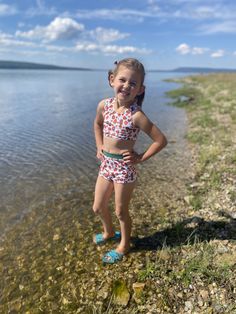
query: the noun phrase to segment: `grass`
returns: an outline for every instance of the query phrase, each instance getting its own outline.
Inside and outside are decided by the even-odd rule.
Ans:
[[[236,107],[235,102],[236,92],[234,87],[236,83],[236,74],[213,74],[205,76],[194,76],[182,80],[184,86],[166,94],[174,100],[172,104],[186,108],[189,116],[190,126],[187,138],[194,146],[198,151],[196,180],[200,180],[206,174],[204,182],[205,186],[205,190],[217,190],[221,187],[222,181],[222,177],[228,174],[232,176],[233,168],[232,164],[235,162],[235,144],[233,140],[236,136],[235,120],[236,118]],[[192,205],[196,210],[202,207],[200,194],[195,192]],[[181,101],[181,97],[185,97],[184,101]],[[225,157],[220,159],[223,155]]]
[[[178,107],[186,107],[187,104],[189,106],[187,107],[194,106],[194,104],[198,102],[201,97],[201,95],[196,88],[187,86],[188,85],[184,85],[183,87],[176,90],[172,90],[167,92],[166,95],[174,100],[174,101],[172,104]]]
[[[199,280],[209,285],[214,282],[218,282],[219,285],[223,285],[230,280],[230,272],[232,265],[222,261],[222,264],[217,265],[214,261],[217,255],[214,245],[208,242],[198,244],[197,239],[194,245],[186,245],[183,254],[181,248],[176,249],[166,248],[160,252],[157,252],[157,257],[155,261],[147,260],[146,268],[138,273],[138,277],[141,281],[153,278],[166,278],[168,276],[169,285],[181,285],[186,288],[191,283],[193,284]],[[168,251],[169,259],[164,259],[160,257],[166,249]],[[175,264],[175,268],[171,269],[171,264]]]

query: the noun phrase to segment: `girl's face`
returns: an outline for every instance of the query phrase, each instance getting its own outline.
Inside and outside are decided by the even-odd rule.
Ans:
[[[142,77],[140,73],[134,70],[128,68],[124,66],[120,65],[118,71],[119,72],[115,75],[112,74],[110,77],[110,84],[113,88],[115,93],[115,95],[120,104],[128,104],[126,105],[132,104],[136,96],[143,93],[144,91],[144,87],[142,84]]]

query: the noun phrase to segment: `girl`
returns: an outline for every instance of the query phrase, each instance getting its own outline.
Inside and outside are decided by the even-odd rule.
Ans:
[[[136,59],[128,58],[115,63],[115,68],[109,72],[108,78],[110,86],[114,89],[114,98],[102,100],[98,105],[96,117],[94,123],[94,127],[97,150],[97,158],[101,160],[101,165],[95,188],[95,196],[93,209],[96,214],[99,214],[102,221],[104,232],[100,234],[96,234],[94,238],[94,242],[99,245],[104,243],[109,240],[121,240],[116,249],[106,253],[103,257],[103,263],[115,263],[121,260],[130,248],[131,226],[131,219],[129,213],[128,208],[132,193],[134,189],[137,175],[135,165],[144,162],[165,147],[167,143],[166,137],[148,118],[141,109],[142,102],[144,97],[145,89],[144,83],[145,71],[143,65]],[[138,134],[141,129],[152,139],[152,143],[144,153],[138,154],[133,150]],[[112,223],[111,215],[108,209],[108,202],[114,189],[115,195],[115,208],[116,214],[119,220],[121,232],[115,232]]]

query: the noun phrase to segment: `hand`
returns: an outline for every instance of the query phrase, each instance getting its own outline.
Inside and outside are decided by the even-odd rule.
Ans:
[[[102,146],[98,148],[97,147],[97,152],[96,157],[100,160],[102,161],[103,159],[103,146]]]
[[[123,153],[123,160],[128,164],[136,164],[140,162],[141,160],[141,155],[140,155],[134,151],[127,151]]]

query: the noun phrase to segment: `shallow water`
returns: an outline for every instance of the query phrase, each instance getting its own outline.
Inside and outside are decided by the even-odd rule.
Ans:
[[[106,82],[106,72],[93,72],[14,70],[1,70],[0,75],[0,124],[1,128],[0,139],[0,196],[1,200],[0,217],[0,225],[1,235],[11,226],[20,220],[25,214],[38,206],[50,204],[59,200],[63,201],[63,195],[70,195],[81,203],[80,209],[84,210],[82,204],[86,199],[86,195],[92,191],[96,178],[98,163],[95,157],[95,146],[93,132],[93,121],[98,102],[103,98],[112,96],[112,91]],[[175,88],[176,84],[164,82],[162,79],[176,77],[177,73],[148,73],[146,81],[147,90],[144,105],[144,110],[151,119],[171,138],[175,138],[175,127],[181,128],[183,122],[183,133],[179,132],[180,137],[185,133],[185,116],[182,110],[164,104],[167,100],[164,95],[165,91]],[[142,134],[137,144],[137,150],[141,150],[147,146],[148,139]]]
[[[91,208],[98,165],[96,161],[92,125],[94,115],[98,101],[105,96],[110,96],[111,92],[105,81],[97,92],[95,76],[104,80],[104,73],[64,73],[49,73],[51,82],[42,84],[40,91],[47,91],[47,105],[42,101],[33,102],[33,109],[25,104],[24,114],[8,127],[8,133],[14,133],[14,137],[10,137],[12,145],[5,145],[6,149],[1,152],[1,187],[5,181],[5,194],[1,191],[5,204],[1,212],[1,220],[2,238],[0,244],[0,269],[2,273],[0,312],[22,313],[31,312],[74,313],[91,313],[102,307],[107,308],[110,297],[108,293],[115,279],[125,278],[131,282],[137,281],[137,273],[149,260],[150,253],[165,245],[167,234],[162,230],[168,230],[174,220],[179,219],[188,180],[191,175],[190,161],[191,157],[185,137],[187,126],[187,120],[184,110],[165,105],[164,91],[175,88],[175,84],[168,84],[160,80],[164,77],[159,74],[149,74],[146,81],[148,87],[144,107],[146,113],[164,132],[170,142],[165,149],[148,161],[137,167],[139,175],[136,188],[129,208],[132,221],[132,253],[125,257],[122,263],[111,268],[102,267],[101,259],[105,251],[114,248],[114,243],[108,243],[104,248],[96,247],[91,243],[93,234],[101,231],[101,223],[99,218],[93,214]],[[94,90],[93,94],[84,96],[83,101],[77,90],[76,85],[81,85],[75,81],[87,76],[88,84]],[[52,94],[63,93],[67,95],[61,107],[67,108],[62,111],[57,108]],[[149,139],[141,133],[136,148],[140,152],[146,149]],[[112,212],[114,226],[117,231],[119,226],[113,210],[114,197],[109,205]],[[47,81],[45,74],[39,72],[42,81]],[[6,134],[7,130],[6,123],[0,122]],[[21,128],[29,133],[16,132]],[[42,108],[36,109],[42,102]],[[3,135],[0,143],[4,143]],[[171,73],[166,77],[173,77]],[[50,90],[45,88],[50,85]],[[60,116],[60,121],[55,113]]]

